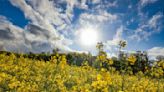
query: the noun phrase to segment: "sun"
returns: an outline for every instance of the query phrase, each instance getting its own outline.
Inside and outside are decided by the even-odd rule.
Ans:
[[[92,28],[84,28],[86,29],[82,29],[80,33],[80,43],[84,46],[93,46],[97,44],[98,40],[98,35],[97,30],[96,30]]]

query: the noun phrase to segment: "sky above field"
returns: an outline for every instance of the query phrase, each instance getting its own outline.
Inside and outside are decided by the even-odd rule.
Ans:
[[[158,55],[164,55],[164,0],[0,0],[0,50],[4,50],[20,52],[29,52],[29,51],[38,53],[51,51],[55,48],[58,48],[62,51],[66,52],[71,51],[75,51],[79,52],[88,51],[96,55],[96,50],[95,46],[97,42],[104,42],[104,49],[108,54],[109,56],[113,56],[117,55],[118,42],[122,39],[127,41],[128,45],[123,50],[131,52],[140,50],[143,51],[147,51],[149,55],[154,57]]]

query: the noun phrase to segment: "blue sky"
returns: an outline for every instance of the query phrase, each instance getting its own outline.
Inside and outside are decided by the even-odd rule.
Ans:
[[[97,42],[101,41],[105,44],[105,49],[109,55],[114,56],[117,48],[118,41],[122,39],[123,40],[127,40],[128,44],[125,50],[132,51],[140,50],[144,51],[148,51],[150,56],[164,55],[164,1],[162,0],[0,0],[0,36],[0,45],[1,49],[17,51],[22,52],[26,52],[30,51],[37,52],[50,51],[54,48],[59,48],[63,51],[90,51],[95,55],[95,46],[89,47],[81,45],[78,39],[80,38],[81,30],[88,30],[85,28],[91,28],[96,31],[99,35]]]

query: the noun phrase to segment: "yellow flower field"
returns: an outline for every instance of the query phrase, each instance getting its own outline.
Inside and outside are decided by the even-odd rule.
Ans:
[[[87,65],[88,64],[81,66],[71,66],[67,64],[67,60],[65,56],[66,55],[58,55],[51,57],[51,61],[44,61],[34,60],[22,57],[18,58],[13,54],[9,56],[8,56],[4,54],[0,54],[0,92],[6,92],[4,91],[15,92],[164,92],[164,79],[152,79],[140,73],[137,75],[133,75],[121,74],[118,72],[114,70],[107,71],[107,70],[103,68],[99,70],[96,69]]]

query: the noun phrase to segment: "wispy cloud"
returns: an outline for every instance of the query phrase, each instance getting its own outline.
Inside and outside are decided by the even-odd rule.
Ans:
[[[99,24],[109,21],[107,22],[111,21],[111,22],[117,19],[117,15],[111,14],[105,11],[100,11],[95,14],[85,13],[84,13],[80,15],[80,19],[79,20],[80,24],[91,23],[99,23]]]
[[[136,40],[140,41],[145,39],[148,40],[149,37],[154,34],[160,32],[161,28],[162,30],[161,24],[162,26],[162,22],[161,19],[163,18],[163,14],[162,13],[158,13],[154,15],[149,19],[145,21],[140,23],[138,28],[134,31],[134,34],[133,34],[128,37],[131,39],[138,39]]]
[[[157,29],[154,31],[159,31],[161,27],[161,20],[159,20],[163,18],[163,14],[162,13],[158,13],[152,17],[148,22],[148,25],[152,28]]]
[[[93,4],[99,4],[101,1],[102,0],[91,0]]]
[[[142,6],[146,6],[148,4],[154,3],[159,0],[140,0],[140,5]]]

